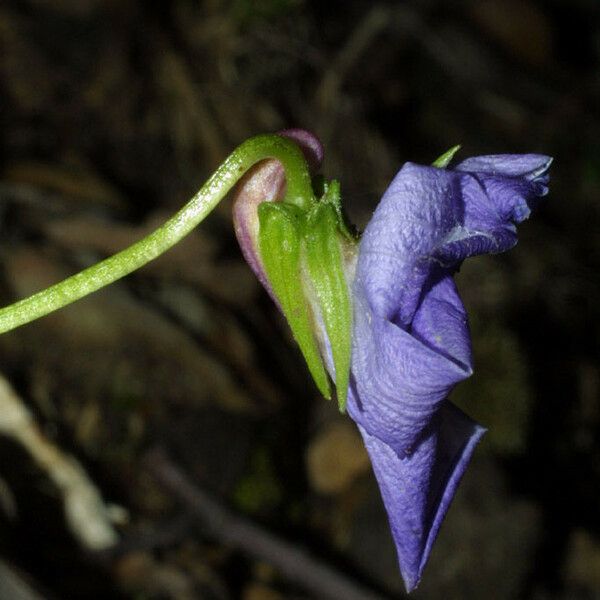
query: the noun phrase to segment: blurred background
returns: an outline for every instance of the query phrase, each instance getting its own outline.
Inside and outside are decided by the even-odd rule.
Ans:
[[[473,259],[465,264],[457,280],[471,317],[476,366],[474,377],[457,388],[451,398],[489,430],[461,484],[415,598],[600,599],[600,284],[600,4],[595,0],[418,0],[403,2],[264,0],[144,2],[140,0],[5,0],[0,6],[0,299],[3,305],[46,286],[130,244],[183,205],[236,145],[255,134],[297,125],[317,132],[325,146],[324,175],[341,179],[344,202],[354,222],[363,227],[392,177],[406,159],[427,163],[458,142],[463,156],[505,152],[540,152],[555,156],[551,192],[532,219],[519,227],[520,244],[506,255]],[[404,597],[387,522],[368,460],[352,423],[319,397],[285,324],[241,258],[231,227],[230,203],[225,201],[195,232],[168,254],[126,279],[58,313],[0,337],[0,598],[263,599],[327,597],[274,567],[268,557],[241,549],[226,536],[234,518],[295,548],[304,548],[329,574],[387,599]],[[225,513],[222,525],[207,524],[172,477],[174,470]]]

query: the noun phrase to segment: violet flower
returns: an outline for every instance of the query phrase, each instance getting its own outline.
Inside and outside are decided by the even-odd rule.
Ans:
[[[354,317],[351,381],[347,411],[357,423],[370,456],[388,515],[407,591],[417,586],[439,528],[475,446],[485,431],[446,399],[454,385],[472,374],[472,356],[466,312],[458,294],[452,276],[464,259],[477,254],[503,252],[516,244],[516,224],[529,217],[531,204],[547,192],[549,157],[534,154],[485,156],[467,159],[451,170],[407,163],[390,184],[362,237],[353,289]]]
[[[472,374],[471,346],[466,313],[452,277],[464,259],[478,254],[503,252],[516,244],[516,224],[527,218],[537,199],[547,193],[549,157],[529,154],[484,156],[467,159],[451,169],[406,163],[389,186],[360,240],[357,257],[348,252],[346,275],[352,291],[353,317],[351,366],[347,410],[358,426],[371,459],[390,523],[407,592],[417,587],[443,519],[472,454],[485,429],[466,416],[447,399],[454,385]],[[236,229],[245,257],[272,295],[256,246],[256,205],[264,200],[275,201],[282,197],[284,171],[271,162],[258,166],[237,192],[234,214]],[[330,346],[314,305],[314,319],[323,359],[335,380]],[[301,147],[318,163],[322,154],[313,139],[292,134]],[[307,302],[315,304],[307,291]]]

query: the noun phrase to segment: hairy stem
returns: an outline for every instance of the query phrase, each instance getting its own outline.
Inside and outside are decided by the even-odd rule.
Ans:
[[[287,190],[285,200],[304,209],[311,203],[313,196],[309,171],[301,151],[292,141],[277,135],[259,135],[241,144],[224,162],[190,201],[179,211],[159,228],[144,238],[114,255],[50,287],[0,310],[0,333],[6,332],[34,320],[71,303],[119,279],[139,268],[163,253],[184,237],[203,220],[224,197],[249,168],[263,159],[274,158],[281,162],[286,174]]]

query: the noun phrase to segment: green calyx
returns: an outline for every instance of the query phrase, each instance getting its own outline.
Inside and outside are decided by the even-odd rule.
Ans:
[[[259,225],[259,249],[266,274],[319,390],[327,398],[331,398],[330,385],[322,354],[326,347],[325,339],[320,339],[319,332],[324,332],[329,340],[335,373],[337,396],[340,411],[345,410],[350,368],[352,317],[350,296],[344,268],[344,250],[357,239],[345,224],[341,207],[339,182],[333,181],[323,185],[320,201],[313,197],[305,209],[286,202],[264,202],[258,207]]]
[[[460,149],[462,145],[455,145],[448,150],[436,159],[432,164],[433,167],[442,168],[446,168],[452,160],[455,155]]]

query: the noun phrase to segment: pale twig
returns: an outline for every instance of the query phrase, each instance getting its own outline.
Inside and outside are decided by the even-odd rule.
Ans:
[[[43,597],[33,590],[25,580],[6,563],[0,561],[0,599],[13,600],[43,600]]]
[[[73,535],[88,550],[103,550],[115,544],[118,540],[118,536],[111,523],[110,508],[105,505],[99,492],[82,467],[73,457],[63,452],[42,434],[26,406],[4,378],[0,375],[0,434],[10,438],[23,447],[36,463],[56,486],[62,495],[66,521]]]
[[[305,550],[297,547],[243,517],[224,507],[204,491],[192,483],[178,467],[160,450],[154,450],[148,454],[145,462],[151,473],[167,490],[190,510],[198,518],[207,534],[225,544],[242,551],[256,559],[268,562],[290,581],[319,598],[335,600],[383,600],[381,596],[350,580],[340,573],[325,565]]]

